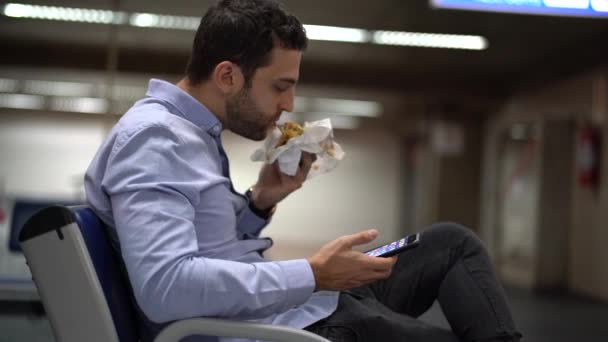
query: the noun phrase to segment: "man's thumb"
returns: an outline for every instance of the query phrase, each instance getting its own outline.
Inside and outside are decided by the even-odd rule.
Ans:
[[[349,235],[347,238],[347,244],[352,247],[352,246],[365,244],[370,242],[374,240],[378,235],[378,231],[374,229],[370,229],[370,230],[363,231],[355,234]]]

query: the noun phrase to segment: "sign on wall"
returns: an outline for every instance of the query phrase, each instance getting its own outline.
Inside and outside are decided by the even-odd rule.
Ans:
[[[485,11],[530,14],[549,15],[570,16],[593,17],[604,17],[608,18],[608,0],[431,0],[432,5],[438,8],[442,8]]]

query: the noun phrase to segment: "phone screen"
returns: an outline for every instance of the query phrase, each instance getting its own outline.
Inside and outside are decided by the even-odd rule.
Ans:
[[[410,235],[396,241],[390,243],[368,251],[364,252],[366,254],[371,256],[382,257],[389,257],[397,254],[408,249],[413,248],[419,245],[420,241],[420,237],[418,233],[416,234]]]

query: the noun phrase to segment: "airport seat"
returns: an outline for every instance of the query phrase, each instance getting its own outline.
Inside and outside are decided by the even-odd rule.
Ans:
[[[86,206],[75,207],[51,206],[39,211],[26,222],[19,236],[19,240],[53,330],[57,342],[108,341],[130,342],[140,340],[135,304],[120,258],[111,245],[102,221]],[[324,338],[303,330],[287,327],[211,318],[194,318],[174,322],[165,327],[155,339],[156,342],[178,341],[185,336],[198,335],[246,338],[267,341],[313,342],[329,342]]]
[[[19,232],[27,220],[34,214],[40,210],[49,206],[58,204],[65,205],[70,205],[74,203],[55,199],[55,200],[30,199],[24,198],[14,198],[10,222],[9,243],[8,247],[10,252],[21,253],[21,247],[18,241]]]

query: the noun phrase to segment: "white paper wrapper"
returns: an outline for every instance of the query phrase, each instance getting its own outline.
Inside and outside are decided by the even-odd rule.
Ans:
[[[313,164],[307,178],[309,179],[316,176],[333,170],[344,156],[344,153],[340,145],[334,142],[333,131],[329,118],[317,121],[311,122],[306,122],[303,128],[305,132],[301,135],[291,139],[284,145],[276,147],[281,137],[281,130],[277,127],[274,128],[265,141],[263,147],[255,151],[251,156],[251,161],[263,161],[267,163],[273,163],[278,160],[278,164],[280,169],[283,173],[291,176],[295,175],[298,169],[302,151],[317,154],[317,159]]]

